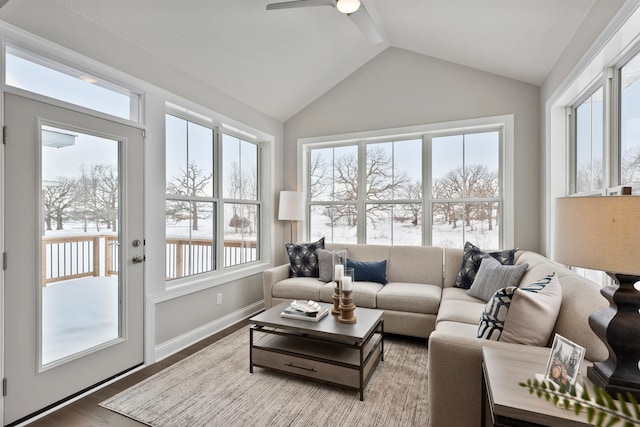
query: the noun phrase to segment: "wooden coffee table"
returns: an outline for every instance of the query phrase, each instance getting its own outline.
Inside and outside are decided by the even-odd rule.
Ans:
[[[383,310],[356,308],[357,323],[353,324],[338,323],[337,316],[330,314],[317,322],[285,318],[279,315],[291,302],[284,302],[250,319],[250,373],[255,366],[272,369],[291,374],[357,390],[360,392],[360,400],[364,400],[364,389],[380,360],[384,360],[383,319]],[[330,304],[320,303],[324,306],[331,308]]]

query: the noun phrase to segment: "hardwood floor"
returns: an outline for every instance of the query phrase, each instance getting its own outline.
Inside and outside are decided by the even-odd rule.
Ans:
[[[91,394],[47,416],[33,422],[28,426],[39,427],[92,427],[113,426],[122,427],[145,426],[140,423],[99,406],[99,403],[112,396],[145,379],[167,367],[189,356],[249,324],[247,319],[191,346],[157,363],[147,367]]]

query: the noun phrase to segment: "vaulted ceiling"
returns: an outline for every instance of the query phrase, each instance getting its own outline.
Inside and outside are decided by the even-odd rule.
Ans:
[[[266,5],[280,0],[11,0],[2,9],[0,17],[39,13],[38,5],[47,2],[75,17],[79,16],[221,90],[262,112],[284,122],[390,46],[408,50],[536,85],[542,83],[589,10],[595,0],[362,0],[383,38],[383,43],[369,44],[350,19],[330,6],[266,11]]]

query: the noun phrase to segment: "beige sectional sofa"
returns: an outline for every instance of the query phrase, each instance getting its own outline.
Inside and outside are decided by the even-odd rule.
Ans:
[[[354,303],[360,307],[378,308],[385,311],[385,332],[428,338],[429,361],[428,365],[430,426],[435,427],[450,427],[479,426],[481,422],[481,352],[483,346],[501,347],[514,351],[549,353],[547,347],[507,343],[477,338],[479,320],[486,305],[485,301],[469,296],[465,289],[453,287],[463,259],[463,250],[447,248],[343,244],[326,244],[328,250],[347,248],[351,259],[366,261],[387,260],[387,284],[354,281]],[[521,287],[556,272],[562,291],[562,302],[553,333],[557,333],[585,347],[587,361],[600,361],[607,358],[607,349],[588,326],[588,316],[594,311],[608,305],[597,284],[582,277],[534,252],[517,251],[515,264],[527,263],[528,267],[520,282]],[[334,284],[321,282],[316,278],[289,278],[289,264],[264,271],[265,304],[267,308],[287,299],[308,299],[330,302]]]

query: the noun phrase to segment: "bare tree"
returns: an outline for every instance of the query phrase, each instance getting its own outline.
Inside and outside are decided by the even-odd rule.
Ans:
[[[312,154],[309,167],[310,171],[310,183],[309,187],[310,191],[310,200],[318,200],[323,195],[330,195],[330,188],[333,183],[329,174],[327,162],[322,157],[321,153],[316,152]]]
[[[472,164],[474,165],[460,166],[450,171],[441,179],[436,181],[434,185],[434,192],[438,191],[438,197],[445,198],[457,198],[461,199],[476,198],[489,198],[497,196],[498,186],[498,180],[497,173],[490,171],[486,165],[478,164]],[[480,219],[489,218],[489,228],[492,229],[493,203],[463,203],[461,214],[467,227],[472,227],[472,219]],[[456,205],[450,204],[446,204],[448,222],[455,228],[457,220],[461,215],[457,213]]]
[[[209,185],[213,175],[212,173],[206,174],[203,170],[199,168],[195,162],[189,162],[186,169],[181,169],[179,174],[173,177],[167,185],[167,193],[173,195],[181,196],[200,197],[206,194],[205,189]],[[172,218],[177,222],[189,217],[192,221],[192,230],[198,230],[198,220],[207,218],[209,215],[203,215],[199,211],[199,204],[195,201],[192,200],[188,201],[174,201],[174,207],[167,212],[167,216]]]
[[[63,222],[69,214],[74,201],[74,181],[66,177],[58,177],[55,185],[44,185],[42,191],[43,214],[46,227],[48,231],[52,230],[52,222],[55,221],[56,225],[56,230],[63,230]]]
[[[93,192],[96,220],[96,222],[101,221],[105,223],[108,229],[116,232],[118,227],[117,223],[119,190],[118,173],[115,167],[110,164],[98,164],[91,167],[91,174],[93,182]]]

